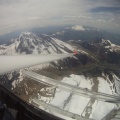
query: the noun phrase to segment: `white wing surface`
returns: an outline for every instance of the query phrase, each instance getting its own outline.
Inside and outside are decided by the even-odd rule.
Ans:
[[[41,64],[42,63],[50,62],[56,60],[62,59],[68,57],[70,57],[74,55],[74,53],[69,53],[71,54],[53,54],[37,55],[18,55],[12,56],[14,55],[7,55],[9,56],[4,55],[0,56],[0,74],[6,73],[11,71],[16,70],[23,68],[25,68]]]

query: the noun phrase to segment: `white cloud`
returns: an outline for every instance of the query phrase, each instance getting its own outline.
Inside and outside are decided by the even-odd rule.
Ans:
[[[88,25],[92,22],[95,27],[94,21],[104,19],[105,16],[106,18],[106,14],[97,14],[90,12],[90,9],[100,6],[111,6],[113,2],[110,0],[112,2],[106,2],[103,0],[0,0],[0,27],[1,29],[0,30],[3,34],[2,29],[4,32],[5,33],[9,28],[12,32],[12,29],[15,30],[23,28],[27,28],[39,26],[55,25],[70,24],[75,24]],[[115,17],[115,15],[111,14],[109,14],[107,19],[109,19],[109,20]],[[117,6],[118,6],[118,0],[115,0],[114,4],[112,5]],[[116,16],[116,18],[114,19],[116,19],[120,16]],[[100,22],[98,21],[97,21],[98,23]]]

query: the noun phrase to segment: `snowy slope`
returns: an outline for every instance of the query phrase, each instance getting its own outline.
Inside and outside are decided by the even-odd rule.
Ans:
[[[9,46],[3,45],[0,46],[0,54],[3,55],[11,55],[28,54],[55,54],[66,53],[70,52],[69,53],[74,51],[74,47],[73,47],[70,45],[66,43],[55,38],[54,38],[47,36],[43,36],[43,38],[39,37],[32,33],[26,32],[24,33],[23,33],[17,38],[12,41],[12,45],[11,43]],[[18,84],[20,80],[21,82],[22,76],[23,78],[22,74],[18,74],[20,75],[18,78],[18,75],[15,79],[13,74],[12,73],[11,83],[8,84],[11,84],[12,82],[12,88],[15,88],[17,84],[17,82]],[[46,64],[42,64],[37,66],[30,67],[29,70],[37,70],[47,67],[51,65],[50,63],[44,63]],[[11,77],[11,73],[9,73],[5,76],[7,77]],[[59,63],[55,62],[55,65]],[[15,81],[13,80],[14,78],[15,80]],[[4,78],[6,81],[5,77]],[[75,57],[74,59],[76,59]]]
[[[112,52],[120,52],[120,46],[114,44],[109,41],[111,40],[108,40],[102,39],[102,42],[100,44],[101,46],[105,46],[103,47],[105,48]]]
[[[23,33],[18,37],[20,38],[15,39],[12,44],[8,46],[2,45],[0,47],[0,54],[8,55],[15,54],[49,54],[58,53],[56,54],[62,53],[66,53],[74,51],[75,47],[71,45],[53,37],[46,35],[39,37],[32,33],[26,32],[27,33]],[[43,93],[47,92],[47,96],[43,96],[39,93],[35,93],[38,94],[38,99],[46,102],[56,106],[61,109],[65,110],[69,112],[84,116],[86,116],[86,112],[84,110],[90,99],[91,98],[86,98],[81,96],[75,95],[71,93],[58,89],[55,90],[53,87],[43,88],[39,91]],[[120,79],[114,74],[112,74],[114,80],[112,83],[111,81],[107,75],[103,74],[103,77],[99,76],[96,80],[98,82],[97,86],[92,77],[90,78],[83,75],[79,75],[71,74],[70,77],[63,77],[62,82],[68,83],[75,86],[75,87],[79,87],[86,88],[92,90],[96,86],[97,92],[101,92],[106,93],[112,95],[120,95]],[[88,106],[92,107],[92,112],[93,113],[89,114],[89,118],[93,118],[94,119],[99,120],[102,118],[113,109],[118,107],[114,104],[110,103],[99,102],[95,100],[96,101],[93,100],[91,104]],[[12,72],[2,76],[2,78],[8,81],[3,81],[3,84],[7,84],[11,88],[9,89],[14,89],[23,79],[23,77],[21,73],[22,69],[20,72],[16,73],[17,72]],[[103,47],[109,51],[113,52],[114,51],[116,52],[120,50],[120,47],[113,44],[110,41],[106,40],[101,40],[103,41],[95,45],[98,47]],[[29,68],[29,70],[38,70],[47,67],[51,65],[53,66],[54,65],[50,63],[46,63],[46,64]],[[78,58],[74,57],[71,62],[74,64],[79,63]],[[61,61],[64,62],[63,67],[67,64],[70,64],[70,59],[65,62],[65,60]],[[80,53],[89,56],[89,54],[88,53],[83,51],[84,50],[80,50]],[[76,26],[72,29],[80,30],[81,29],[82,30],[83,28]],[[87,58],[83,56],[79,58],[85,61],[86,59]],[[27,90],[25,91],[27,96],[29,94]],[[34,98],[34,94],[33,96],[31,95],[33,100]],[[59,64],[56,61],[55,64]],[[24,85],[28,87],[26,84]],[[65,119],[69,119],[71,118],[67,118]],[[52,111],[47,110],[50,112]],[[66,118],[63,116],[62,116],[62,117]],[[61,33],[56,33],[59,34]],[[73,72],[72,70],[71,73]]]
[[[88,98],[81,96],[76,95],[72,93],[67,92],[57,88],[55,94],[53,98],[51,96],[49,99],[44,97],[44,100],[43,97],[41,97],[38,99],[43,101],[66,111],[69,112],[82,116],[87,117],[87,112],[86,114],[85,108],[87,105],[92,108],[91,114],[89,114],[89,118],[91,118],[96,120],[100,120],[106,116],[110,111],[114,109],[118,109],[119,108],[116,104],[103,102],[102,101],[92,100],[92,98],[90,104],[87,103],[90,101],[90,98]],[[79,87],[86,88],[90,90],[92,90],[93,86],[96,86],[92,78],[87,78],[84,76],[83,75],[79,75],[71,74],[70,77],[67,77],[63,78],[62,82],[68,83],[75,86],[75,87]],[[108,78],[104,79],[103,77],[99,77],[97,78],[98,82],[98,92],[100,92],[112,95],[116,94],[115,91],[113,92],[114,87],[113,89],[110,85],[108,81],[111,81]],[[44,109],[53,114],[54,114],[54,111],[48,109]],[[58,114],[58,116],[65,118],[65,116],[62,116]],[[65,119],[73,119],[68,117],[68,118]],[[39,107],[43,109],[45,108],[41,107]],[[33,99],[34,101],[34,98]]]
[[[9,55],[14,54],[45,54],[60,53],[72,52],[74,49],[73,47],[66,43],[59,40],[55,38],[52,38],[48,36],[44,38],[45,39],[39,37],[32,33],[30,33],[26,32],[28,33],[23,33],[15,40],[14,40],[13,44],[12,44],[8,46],[1,46],[0,48],[5,47],[5,49],[0,49],[2,52],[0,54],[5,54]]]

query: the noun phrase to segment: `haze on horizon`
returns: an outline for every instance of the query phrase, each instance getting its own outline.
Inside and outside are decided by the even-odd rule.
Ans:
[[[65,25],[69,24],[70,25],[78,25],[89,26],[98,28],[114,32],[119,33],[120,29],[120,0],[0,0],[0,34],[5,34],[16,30],[23,29],[28,29],[37,27],[41,27]]]

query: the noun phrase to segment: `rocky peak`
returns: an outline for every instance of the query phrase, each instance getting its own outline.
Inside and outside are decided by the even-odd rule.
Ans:
[[[102,39],[100,45],[103,46],[111,46],[113,44],[108,40]]]

